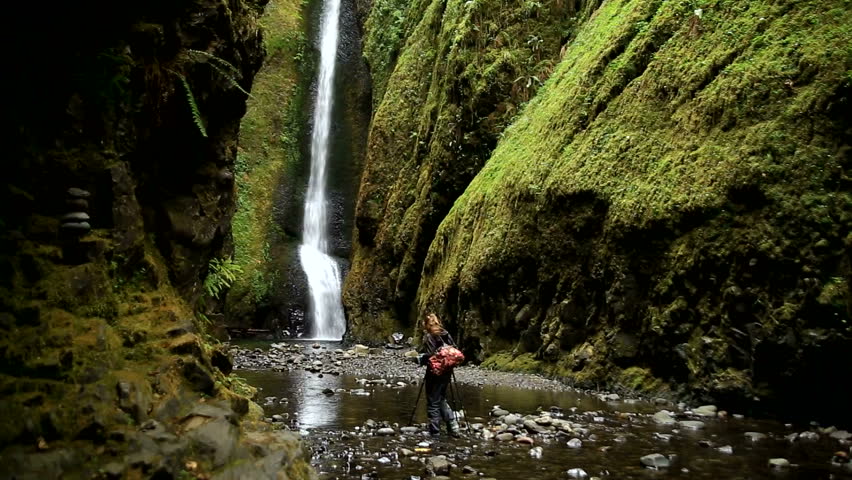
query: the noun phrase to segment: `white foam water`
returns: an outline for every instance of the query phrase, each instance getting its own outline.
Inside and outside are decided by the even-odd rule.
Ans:
[[[346,328],[341,299],[341,278],[339,265],[328,253],[328,225],[326,183],[332,108],[333,83],[338,42],[340,6],[340,0],[326,0],[322,14],[320,34],[320,65],[316,100],[313,116],[313,128],[311,140],[311,162],[310,175],[305,204],[302,243],[299,250],[301,264],[307,276],[311,302],[310,317],[313,322],[313,339],[340,341]]]

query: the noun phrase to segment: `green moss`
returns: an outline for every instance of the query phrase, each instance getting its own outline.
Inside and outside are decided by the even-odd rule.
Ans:
[[[567,2],[535,4],[494,0],[452,1],[421,0],[405,6],[397,2],[381,2],[368,21],[364,52],[372,68],[377,106],[372,123],[356,216],[358,229],[352,268],[348,276],[343,297],[351,319],[368,324],[387,311],[401,317],[400,322],[414,317],[411,308],[427,249],[440,220],[467,183],[483,165],[504,129],[552,72],[564,42],[575,23],[575,13]]]
[[[637,367],[630,367],[622,371],[616,375],[616,382],[631,391],[645,393],[658,393],[668,390],[668,387],[659,379],[654,376],[651,371],[645,368]]]
[[[307,40],[303,33],[305,28],[302,13],[305,4],[298,0],[274,0],[269,3],[261,20],[267,52],[267,56],[263,67],[255,78],[246,114],[241,124],[236,173],[237,210],[233,218],[234,258],[244,272],[232,286],[233,298],[243,298],[250,302],[257,302],[266,296],[272,287],[277,269],[270,262],[270,244],[284,234],[273,230],[274,204],[282,178],[293,178],[301,160],[299,144],[304,123],[302,110],[305,99],[305,83],[302,79],[309,60],[306,56]]]

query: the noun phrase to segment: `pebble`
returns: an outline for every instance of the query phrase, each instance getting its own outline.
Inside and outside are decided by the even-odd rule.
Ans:
[[[400,427],[400,432],[404,434],[413,434],[418,432],[420,430],[416,427],[410,426]]]
[[[62,216],[61,220],[64,222],[86,222],[90,220],[90,216],[84,212],[73,212]]]
[[[674,425],[677,421],[666,411],[659,411],[653,415],[653,419],[655,423],[662,425]]]
[[[640,462],[645,466],[651,468],[657,469],[662,468],[667,468],[670,466],[670,462],[668,458],[658,453],[646,455],[640,458]]]
[[[504,432],[504,433],[497,434],[494,438],[499,441],[510,441],[514,439],[514,435],[513,434],[508,432]]]
[[[763,440],[767,438],[767,435],[759,432],[745,432],[745,436],[749,441],[753,442],[757,442]]]
[[[719,447],[717,450],[722,453],[728,454],[732,454],[733,453],[733,449],[732,446],[728,445],[724,445],[726,446]]]
[[[538,459],[542,458],[543,452],[543,451],[542,447],[535,447],[531,449],[530,448],[529,453],[530,457],[537,459]]]
[[[87,198],[91,196],[90,192],[79,188],[72,187],[67,190],[67,194],[71,197],[78,198]]]
[[[572,468],[567,471],[567,475],[571,478],[578,479],[583,479],[588,477],[588,474],[583,469],[579,468]]]
[[[496,408],[491,411],[491,415],[495,417],[501,417],[505,416],[509,414],[509,412],[503,409],[499,408]]]
[[[381,428],[377,430],[376,434],[382,436],[389,436],[397,434],[393,428],[385,427],[386,428]]]
[[[574,449],[581,448],[582,446],[582,441],[577,438],[573,438],[567,442],[567,446]]]
[[[787,459],[783,458],[773,458],[768,461],[768,465],[772,468],[777,469],[785,469],[790,467],[790,463]]]
[[[705,405],[693,410],[693,414],[698,416],[705,417],[717,417],[717,407],[714,405]]]
[[[533,439],[531,437],[525,436],[521,436],[516,439],[516,442],[523,444],[529,445],[533,445],[535,443]]]
[[[679,421],[678,423],[682,428],[690,430],[700,430],[704,428],[705,424],[700,421],[691,421],[688,420],[684,421]]]

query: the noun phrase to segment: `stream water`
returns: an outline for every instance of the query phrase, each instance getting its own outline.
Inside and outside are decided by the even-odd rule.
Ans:
[[[784,437],[810,428],[745,418],[703,419],[706,428],[696,431],[656,424],[651,416],[662,407],[641,400],[604,401],[598,397],[571,391],[532,390],[506,385],[480,385],[456,383],[455,400],[461,400],[471,424],[482,423],[488,428],[496,423],[491,413],[494,405],[521,415],[553,411],[562,419],[572,422],[580,434],[531,435],[541,452],[541,458],[530,456],[531,445],[483,439],[480,432],[465,433],[461,439],[444,438],[435,441],[421,431],[402,435],[399,428],[406,425],[417,401],[415,424],[425,422],[425,398],[418,399],[418,385],[400,377],[385,376],[381,384],[371,384],[362,377],[313,373],[298,368],[289,371],[241,370],[237,373],[261,389],[260,399],[271,396],[287,400],[271,402],[264,407],[267,415],[282,415],[291,428],[300,430],[313,454],[313,463],[324,479],[357,479],[378,478],[399,479],[426,478],[424,460],[435,455],[446,455],[456,467],[451,471],[450,478],[543,479],[567,479],[569,469],[582,468],[591,478],[640,479],[672,478],[683,479],[852,479],[852,471],[847,466],[830,463],[835,451],[849,451],[849,444],[821,433],[819,439],[790,441]],[[657,452],[671,458],[671,467],[657,471],[641,466],[640,457]],[[767,460],[779,457],[789,460],[792,466],[781,470],[770,467]],[[413,456],[402,449],[413,450],[423,441],[430,442],[430,453]],[[392,436],[379,436],[376,429],[384,425],[396,430]],[[762,432],[767,438],[751,441],[745,432]],[[569,448],[568,441],[575,437],[582,441],[581,448]],[[378,423],[368,428],[368,419]],[[473,473],[463,474],[465,465]]]

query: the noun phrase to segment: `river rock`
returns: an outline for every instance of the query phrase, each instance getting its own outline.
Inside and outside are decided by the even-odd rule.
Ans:
[[[852,433],[849,432],[845,430],[838,430],[833,432],[832,432],[828,435],[832,438],[843,441],[852,438]]]
[[[724,445],[726,446],[719,447],[717,450],[721,453],[728,454],[732,454],[733,450],[732,446],[728,445]]]
[[[677,421],[666,411],[659,411],[653,415],[653,419],[655,423],[662,425],[674,425]]]
[[[508,425],[515,425],[520,419],[521,418],[517,415],[513,414],[509,414],[502,418],[502,421]]]
[[[393,428],[385,427],[386,428],[381,428],[377,430],[376,434],[382,436],[389,436],[397,434]]]
[[[785,469],[790,467],[790,463],[787,459],[783,458],[773,458],[768,460],[768,464],[771,468],[776,469]]]
[[[414,434],[418,432],[420,430],[416,427],[410,426],[400,427],[400,432],[404,434]]]
[[[88,198],[91,196],[90,192],[76,187],[72,187],[67,190],[68,197],[79,198]]]
[[[524,428],[525,428],[529,431],[540,434],[547,433],[548,429],[539,425],[533,420],[525,420],[523,423]]]
[[[700,430],[704,428],[705,424],[700,421],[691,421],[688,420],[684,421],[679,421],[678,424],[683,428],[689,430]]]
[[[478,473],[476,469],[469,465],[465,465],[462,469],[462,473],[466,475],[470,475]]]
[[[584,479],[588,477],[588,475],[583,469],[579,468],[572,468],[567,471],[567,474],[569,478],[578,479]]]
[[[514,435],[512,433],[506,432],[502,432],[504,433],[497,434],[494,438],[499,441],[511,441],[514,439]]]
[[[61,219],[62,222],[86,222],[90,220],[90,216],[84,212],[73,212],[62,216]]]
[[[521,436],[516,439],[516,442],[521,444],[532,445],[536,442],[530,437],[526,436]]]
[[[70,231],[74,231],[83,232],[91,230],[91,225],[87,222],[74,222],[72,223],[63,223],[60,228]]]
[[[668,458],[658,453],[646,455],[640,458],[641,464],[647,467],[656,469],[663,468],[667,468],[670,466],[670,462]]]
[[[819,440],[820,437],[818,433],[810,431],[805,431],[807,432],[801,432],[799,435],[799,440],[808,441],[815,441]]]
[[[402,355],[406,358],[414,358],[418,356],[419,355],[417,351],[415,350],[410,350],[408,351],[407,351]]]
[[[497,407],[495,407],[491,412],[491,416],[496,417],[501,417],[505,416],[509,414],[509,412],[501,408]]]
[[[369,352],[370,348],[367,346],[360,344],[356,344],[354,347],[354,353],[358,355],[367,355]]]
[[[335,392],[331,389],[330,388],[326,388],[321,392],[325,395],[329,396],[334,395]]]
[[[435,456],[427,459],[426,464],[426,471],[428,475],[436,476],[437,475],[448,475],[450,471],[450,463],[445,456]]]
[[[701,406],[693,410],[692,413],[695,415],[703,417],[717,417],[717,407],[714,405],[704,405],[706,406]]]
[[[533,459],[538,459],[542,458],[543,452],[543,451],[542,447],[535,447],[531,449],[530,448],[529,453],[530,457],[535,458]]]
[[[767,435],[759,432],[747,432],[744,434],[747,439],[752,442],[758,442],[767,438]]]
[[[573,438],[567,442],[567,446],[574,449],[581,448],[582,446],[582,441],[577,438]]]

